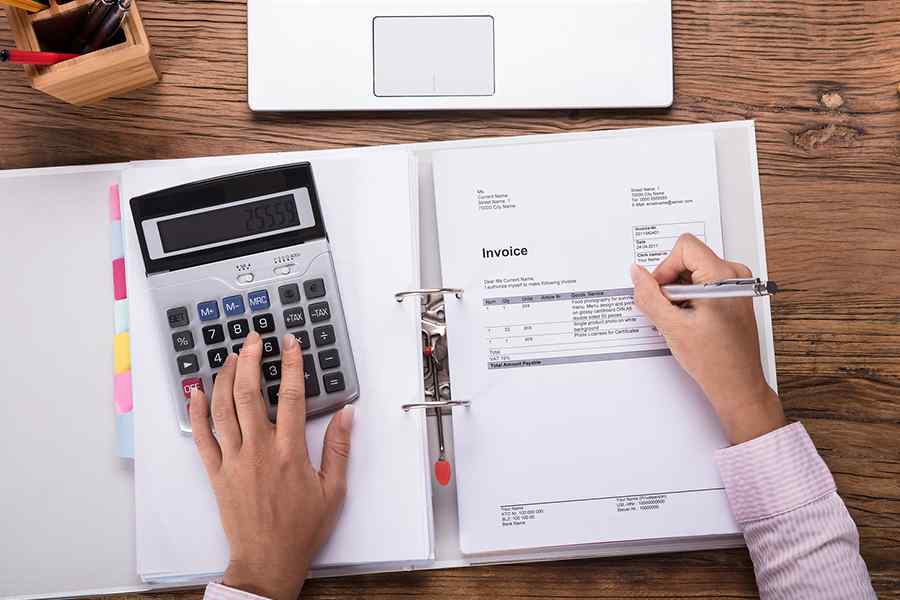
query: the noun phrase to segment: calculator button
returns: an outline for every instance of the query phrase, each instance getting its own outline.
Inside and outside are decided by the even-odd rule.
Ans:
[[[199,362],[197,356],[194,354],[185,354],[177,357],[177,364],[180,374],[185,375],[198,372],[199,370]]]
[[[293,328],[305,325],[305,315],[302,307],[294,307],[289,309],[284,310],[283,314],[285,326],[288,328]]]
[[[270,306],[269,296],[267,290],[261,290],[248,293],[248,303],[252,311],[256,311],[268,309]]]
[[[232,352],[235,354],[239,354],[243,346],[243,344],[235,344],[237,345],[232,346]]]
[[[327,321],[331,319],[330,308],[328,302],[317,302],[319,303],[310,304],[308,308],[311,321],[315,323]]]
[[[325,296],[326,292],[324,280],[320,278],[306,281],[303,283],[305,296],[309,299],[313,299]]]
[[[267,387],[267,393],[270,403],[277,405],[278,403],[279,385],[275,385]]]
[[[246,284],[252,283],[254,280],[254,275],[251,273],[244,273],[237,276],[237,280],[239,283]]]
[[[224,298],[222,301],[223,308],[226,315],[230,317],[242,315],[245,311],[245,308],[242,296],[237,295]]]
[[[194,339],[192,333],[189,331],[174,332],[172,335],[173,346],[176,352],[180,352],[193,349],[194,345]]]
[[[191,395],[191,391],[196,388],[201,391],[205,391],[204,390],[202,379],[198,378],[190,378],[182,380],[182,389],[185,399],[190,400]]]
[[[263,350],[262,355],[264,358],[268,358],[276,356],[280,353],[280,349],[277,337],[271,337],[269,338],[264,338],[262,341],[262,346]]]
[[[228,352],[226,348],[219,348],[208,351],[207,354],[210,368],[216,369],[222,367],[228,355]]]
[[[310,348],[310,339],[308,331],[303,331],[293,332],[294,336],[300,344],[301,350],[306,350]]]
[[[267,362],[262,364],[263,375],[266,381],[274,381],[280,379],[282,366],[280,361],[273,361],[271,362]]]
[[[340,367],[340,359],[337,347],[331,349],[322,351],[318,353],[319,365],[324,370]]]
[[[303,359],[305,387],[305,395],[307,398],[317,396],[320,392],[314,360],[312,355],[303,355]]]
[[[187,308],[183,307],[178,307],[167,310],[167,316],[168,322],[171,328],[179,328],[186,327],[189,323],[189,316]]]
[[[283,305],[293,304],[299,302],[301,298],[300,290],[297,283],[280,286],[278,289],[280,300]]]
[[[220,315],[217,301],[208,301],[197,304],[197,309],[201,321],[210,321],[217,320]]]
[[[274,274],[281,276],[289,275],[292,271],[292,266],[288,265],[280,266],[273,269]]]
[[[203,338],[206,345],[212,345],[221,343],[225,341],[224,328],[219,324],[211,325],[203,328],[202,331]]]
[[[248,335],[250,330],[248,321],[245,319],[238,319],[227,323],[228,330],[230,339],[235,340],[244,338]]]
[[[335,334],[333,326],[329,325],[313,328],[313,335],[317,346],[323,346],[335,343]]]
[[[323,381],[326,393],[332,393],[345,390],[345,384],[343,374],[340,372],[334,372],[323,376]]]
[[[272,314],[255,315],[253,318],[254,329],[259,333],[272,333],[275,329],[275,325],[274,318]]]

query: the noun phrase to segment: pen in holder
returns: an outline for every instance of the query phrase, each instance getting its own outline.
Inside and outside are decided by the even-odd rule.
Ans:
[[[7,7],[7,11],[18,49],[33,51],[70,52],[77,42],[83,47],[75,52],[96,47],[96,49],[60,63],[47,66],[25,65],[25,70],[34,88],[71,104],[87,105],[155,83],[159,80],[159,73],[152,58],[150,44],[144,29],[136,0],[131,0],[124,8],[128,12],[118,21],[105,20],[106,31],[94,27],[91,33],[84,33],[85,22],[92,17],[97,21],[96,25],[103,23],[102,15],[89,15],[95,0],[49,0],[49,8],[33,14],[19,8]],[[89,36],[81,42],[79,36]]]

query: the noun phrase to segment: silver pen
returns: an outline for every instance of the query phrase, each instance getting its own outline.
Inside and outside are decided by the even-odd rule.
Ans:
[[[772,295],[780,290],[774,281],[764,281],[758,278],[742,278],[740,279],[728,279],[716,282],[688,285],[675,284],[660,286],[664,294],[670,301],[682,301],[696,299],[735,298],[746,297],[762,297]]]

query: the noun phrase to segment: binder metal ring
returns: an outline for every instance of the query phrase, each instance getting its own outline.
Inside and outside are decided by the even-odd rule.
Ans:
[[[421,409],[449,407],[459,406],[466,407],[470,406],[471,402],[467,400],[444,400],[440,401],[431,401],[406,404],[402,405],[402,409],[407,412],[413,409]]]
[[[411,290],[395,293],[395,300],[398,302],[403,302],[406,298],[414,296],[427,296],[431,294],[437,294],[446,295],[451,294],[455,295],[457,299],[461,299],[464,292],[464,290],[460,288],[432,288],[430,289]]]

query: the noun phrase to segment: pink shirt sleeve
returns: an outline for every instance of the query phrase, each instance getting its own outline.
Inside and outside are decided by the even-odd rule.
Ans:
[[[831,474],[802,425],[794,423],[742,444],[718,451],[716,458],[734,516],[741,527],[753,562],[761,598],[768,600],[837,599],[876,598],[865,563],[859,553],[859,540],[856,527],[837,491]]]

